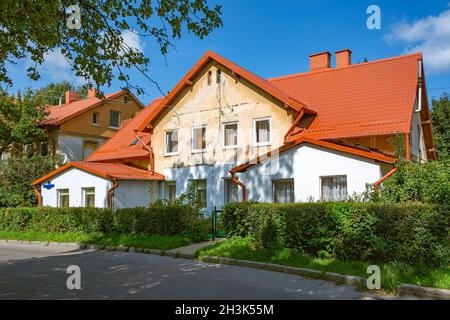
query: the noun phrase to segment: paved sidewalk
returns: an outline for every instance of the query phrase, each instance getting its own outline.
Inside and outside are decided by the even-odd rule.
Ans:
[[[193,244],[188,246],[172,249],[165,252],[168,255],[178,255],[178,256],[186,258],[195,257],[195,253],[199,250],[213,245],[222,241],[227,240],[224,238],[216,238],[216,240],[214,240],[198,243]]]

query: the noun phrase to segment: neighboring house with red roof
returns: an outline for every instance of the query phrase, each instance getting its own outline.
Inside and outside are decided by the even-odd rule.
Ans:
[[[95,89],[90,89],[86,98],[82,100],[79,92],[65,91],[65,103],[60,105],[46,107],[48,114],[45,120],[40,123],[40,127],[45,127],[49,139],[41,142],[39,153],[44,155],[50,152],[53,155],[59,154],[63,156],[64,163],[75,161],[82,161],[86,158],[116,132],[130,119],[145,106],[128,90],[126,89],[110,94],[105,94],[104,98],[98,98]]]
[[[331,55],[327,52],[310,56],[310,68],[308,72],[268,79],[262,78],[209,50],[165,97],[154,100],[83,162],[71,163],[34,182],[39,199],[43,205],[60,206],[80,206],[93,204],[100,207],[131,207],[145,205],[155,199],[173,199],[186,191],[189,181],[195,181],[203,206],[207,211],[233,201],[251,200],[268,202],[333,201],[345,200],[350,194],[364,192],[367,184],[380,183],[392,174],[398,151],[403,149],[403,156],[412,161],[423,162],[436,158],[431,130],[422,55],[413,54],[359,64],[351,64],[351,50],[337,51],[335,67],[331,67]],[[76,184],[69,183],[75,176],[79,177]]]

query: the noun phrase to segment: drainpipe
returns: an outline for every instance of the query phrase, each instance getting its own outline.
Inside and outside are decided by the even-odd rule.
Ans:
[[[244,203],[247,199],[247,188],[245,184],[238,179],[232,171],[230,171],[232,182],[237,185],[241,187],[242,189],[242,193],[243,201]]]
[[[108,208],[112,208],[112,194],[114,191],[114,190],[118,188],[120,184],[119,181],[120,180],[114,179],[112,188],[108,190],[107,197],[107,202]]]
[[[291,126],[287,132],[284,136],[285,143],[288,137],[292,132],[294,129],[298,124],[302,118],[304,114],[304,110],[301,110],[300,114],[299,115],[295,120],[293,124]]]
[[[384,176],[380,179],[374,183],[374,188],[375,192],[378,192],[379,190],[379,185],[384,181],[390,177],[397,171],[397,167],[395,167]]]
[[[418,98],[417,109],[414,111],[416,112],[420,112],[422,109],[422,81],[423,83],[422,76],[422,60],[419,60],[419,70],[418,75],[419,73],[418,86]]]
[[[148,169],[152,175],[154,172],[154,162],[153,149],[150,145],[150,147],[143,142],[139,136],[138,135],[136,130],[135,133],[135,137],[149,152],[149,164]]]
[[[33,186],[33,190],[37,198],[38,202],[38,207],[41,207],[42,205],[42,199],[41,192],[35,187],[37,186]]]
[[[406,133],[405,136],[405,142],[406,156],[406,160],[409,161],[410,159],[410,133]]]

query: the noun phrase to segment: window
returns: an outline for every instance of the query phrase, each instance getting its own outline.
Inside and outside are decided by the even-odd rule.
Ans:
[[[421,148],[421,128],[419,124],[417,124],[417,128],[418,144],[418,162],[420,162],[422,157]]]
[[[207,78],[207,84],[210,85],[212,84],[212,72],[210,71],[208,71]]]
[[[86,207],[95,207],[95,188],[93,187],[89,187],[91,188],[83,188],[82,190],[83,202],[83,206]]]
[[[177,154],[178,152],[178,130],[173,130],[171,131],[167,131],[165,137],[165,151],[166,155],[170,155]]]
[[[342,175],[340,176],[333,176],[321,177],[321,201],[341,201],[346,200],[347,196],[347,175]]]
[[[99,125],[99,114],[98,112],[94,112],[93,114],[92,121],[92,125],[97,126]]]
[[[238,123],[236,122],[234,123],[227,123],[223,125],[223,129],[224,139],[223,144],[225,148],[232,148],[237,147],[238,143]]]
[[[195,184],[196,189],[200,208],[206,208],[207,206],[207,180],[193,180]]]
[[[286,179],[284,180],[274,180],[273,183],[273,198],[275,203],[293,203],[294,201],[294,180],[292,179]]]
[[[120,126],[120,112],[111,110],[110,113],[110,122],[109,127],[114,129],[118,129]]]
[[[40,152],[41,156],[47,156],[48,154],[49,149],[48,146],[48,142],[46,141],[44,141],[40,143]]]
[[[97,148],[97,142],[91,141],[84,141],[83,144],[82,155],[84,160],[92,154]]]
[[[216,83],[219,84],[221,83],[221,71],[219,68],[216,72]]]
[[[192,131],[192,150],[193,152],[197,152],[206,150],[206,126],[201,126],[203,127],[194,127]]]
[[[255,144],[256,146],[269,145],[271,142],[271,121],[270,117],[265,119],[255,119],[254,121],[255,135]]]
[[[70,201],[69,194],[69,189],[58,189],[57,192],[58,198],[58,202],[57,206],[65,208],[65,207],[69,207],[70,204],[69,199]]]
[[[238,202],[238,186],[234,183],[233,183],[231,179],[224,179],[224,203],[227,204],[234,202]]]
[[[171,202],[173,202],[176,198],[176,182],[174,181],[169,181],[171,182],[166,182],[165,186],[166,188],[166,199]]]
[[[26,157],[28,157],[28,158],[33,156],[33,144],[29,144],[25,145],[24,149]]]
[[[130,100],[128,96],[124,96],[124,103],[128,103],[129,101]]]

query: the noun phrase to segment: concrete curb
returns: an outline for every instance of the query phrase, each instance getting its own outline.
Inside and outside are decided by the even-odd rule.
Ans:
[[[398,295],[405,297],[412,296],[431,299],[450,300],[450,290],[441,289],[437,288],[431,288],[408,284],[400,284],[398,288]]]
[[[320,271],[311,269],[301,268],[261,262],[245,260],[240,260],[229,258],[208,256],[204,256],[200,259],[205,262],[239,266],[244,267],[253,268],[297,275],[301,276],[305,276],[318,278],[330,280],[341,283],[352,285],[358,285],[366,283],[366,279],[362,277],[341,275],[341,274],[325,272]]]

